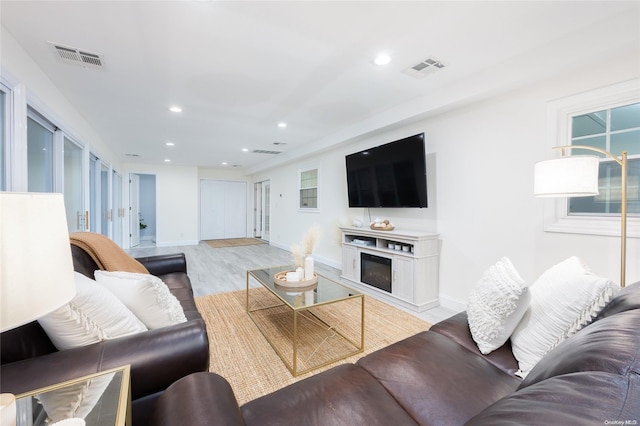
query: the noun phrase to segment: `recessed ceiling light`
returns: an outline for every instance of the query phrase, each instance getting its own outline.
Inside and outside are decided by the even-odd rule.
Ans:
[[[244,152],[248,152],[250,150],[246,148],[242,148],[243,153]]]
[[[377,65],[385,65],[390,63],[391,59],[387,54],[382,53],[382,54],[377,55],[373,62]]]
[[[169,159],[165,159],[164,162],[168,162],[167,163],[172,161]]]
[[[171,146],[169,147],[175,146],[175,143],[171,142],[166,142],[166,146]]]
[[[179,113],[183,111],[181,107],[177,106],[171,106],[169,109],[170,111],[175,113]]]
[[[225,162],[222,162],[222,165],[226,165],[229,163]]]
[[[276,125],[280,128],[284,128],[287,127],[287,124],[284,122],[280,122]]]

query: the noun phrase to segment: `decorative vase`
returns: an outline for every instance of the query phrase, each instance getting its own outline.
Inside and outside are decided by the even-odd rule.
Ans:
[[[300,267],[297,268],[296,271],[298,274],[300,280],[304,280],[305,278],[304,268],[300,266]]]
[[[310,254],[305,257],[304,265],[304,274],[305,280],[309,280],[313,278],[314,276],[314,260],[313,258]]]

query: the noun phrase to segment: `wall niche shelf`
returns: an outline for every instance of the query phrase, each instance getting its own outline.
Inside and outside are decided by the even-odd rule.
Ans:
[[[397,229],[390,231],[378,231],[367,228],[340,227],[342,234],[342,281],[356,289],[395,305],[417,312],[421,312],[438,306],[439,288],[438,282],[439,272],[439,235],[420,231]],[[391,290],[387,291],[364,282],[362,253],[366,259],[370,259],[370,255],[383,259],[391,265],[389,277]],[[387,278],[385,273],[375,272],[378,277]]]

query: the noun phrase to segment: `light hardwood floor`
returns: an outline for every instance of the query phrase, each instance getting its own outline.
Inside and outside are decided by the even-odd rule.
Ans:
[[[213,248],[201,241],[198,245],[163,247],[141,247],[127,250],[132,256],[137,257],[183,252],[186,256],[189,276],[192,282],[195,296],[202,296],[211,294],[246,289],[246,271],[279,265],[292,264],[292,258],[289,252],[267,244],[254,245],[235,247]],[[420,313],[406,311],[433,324],[456,313],[445,308],[439,307]],[[316,267],[317,271],[328,278],[340,282],[340,270],[317,262]]]

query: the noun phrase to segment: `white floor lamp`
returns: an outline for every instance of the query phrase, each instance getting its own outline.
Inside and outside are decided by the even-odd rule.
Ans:
[[[571,197],[594,196],[599,194],[598,185],[599,157],[593,156],[565,156],[565,150],[576,149],[588,150],[600,153],[613,160],[621,166],[621,251],[620,286],[625,287],[626,257],[627,205],[627,178],[628,171],[627,152],[623,151],[619,157],[609,152],[595,147],[578,145],[552,147],[555,149],[561,149],[563,157],[536,163],[534,170],[534,195],[542,197]]]

